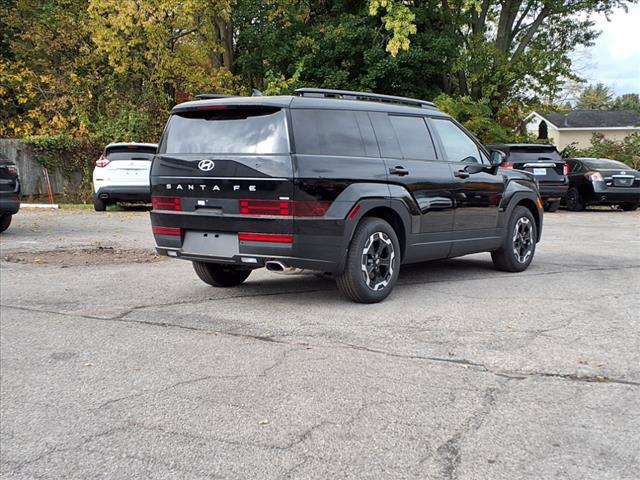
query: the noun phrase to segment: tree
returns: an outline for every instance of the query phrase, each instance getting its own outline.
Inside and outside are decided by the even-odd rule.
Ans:
[[[628,94],[624,94],[616,98],[613,104],[613,108],[617,110],[631,110],[640,113],[640,95],[636,93],[632,93]]]
[[[576,108],[586,110],[606,110],[612,107],[613,101],[613,94],[610,88],[601,83],[596,83],[598,84],[586,86],[582,91],[577,99]]]

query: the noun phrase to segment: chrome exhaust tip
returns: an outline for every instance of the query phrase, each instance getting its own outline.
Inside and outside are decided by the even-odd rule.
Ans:
[[[300,268],[288,266],[281,262],[276,260],[270,260],[265,263],[265,267],[268,271],[279,274],[290,275],[301,274],[305,272],[305,270]]]

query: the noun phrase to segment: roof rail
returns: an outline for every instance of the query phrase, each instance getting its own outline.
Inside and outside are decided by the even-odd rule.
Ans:
[[[214,93],[202,93],[204,94],[199,94],[194,96],[199,100],[216,99],[223,98],[227,98],[231,96],[229,95],[220,94]]]
[[[349,100],[356,100],[373,101],[411,105],[420,107],[433,109],[437,108],[434,103],[422,100],[405,97],[396,96],[372,93],[330,89],[312,88],[299,88],[294,91],[299,96],[327,98],[337,98]]]

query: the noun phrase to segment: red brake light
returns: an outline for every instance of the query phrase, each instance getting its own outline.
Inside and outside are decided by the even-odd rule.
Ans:
[[[152,207],[154,210],[177,211],[182,211],[181,204],[181,199],[178,197],[152,196]]]
[[[181,235],[181,228],[167,227],[153,226],[152,229],[153,233],[158,235],[179,236]]]
[[[239,233],[237,238],[241,241],[259,242],[280,243],[290,244],[293,243],[293,235],[281,234],[252,233]]]
[[[240,213],[244,215],[280,215],[287,216],[291,214],[290,205],[290,201],[259,200],[239,200]]]
[[[107,166],[110,162],[110,160],[103,156],[101,156],[96,162],[96,167],[102,168]]]
[[[500,165],[503,168],[513,169],[514,164],[510,162],[506,162]]]
[[[16,166],[14,165],[8,165],[6,168],[9,174],[16,175],[18,174],[18,171]]]
[[[563,169],[563,173],[565,176],[569,175],[569,164],[565,163],[564,162]]]
[[[195,108],[198,110],[223,110],[227,109],[227,106],[223,105],[205,105],[203,106],[199,106]]]
[[[239,200],[239,208],[240,214],[245,215],[285,216],[306,217],[319,217],[324,216],[331,205],[331,201],[316,201],[262,200]]]

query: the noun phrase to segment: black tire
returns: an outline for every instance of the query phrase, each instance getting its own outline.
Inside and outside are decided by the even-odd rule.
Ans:
[[[96,196],[93,201],[94,206],[94,210],[98,212],[102,212],[106,210],[107,204],[104,200],[101,199]]]
[[[0,215],[0,233],[4,232],[10,226],[12,219],[12,215],[10,214],[2,214],[4,215]]]
[[[398,277],[401,259],[399,242],[396,233],[389,223],[381,219],[372,217],[363,219],[356,229],[348,251],[344,270],[336,279],[338,287],[342,294],[353,301],[360,303],[374,303],[382,301],[390,294],[394,287]],[[363,266],[369,270],[368,274],[363,272]]]
[[[545,203],[544,207],[544,211],[552,213],[557,211],[559,209],[560,205],[560,201],[552,201],[554,202],[549,202]]]
[[[509,272],[520,272],[526,270],[534,257],[537,238],[537,227],[533,215],[529,209],[523,206],[517,206],[513,212],[509,221],[503,246],[498,250],[490,253],[495,267],[498,270]]]
[[[242,284],[249,276],[252,270],[246,269],[241,269],[237,267],[226,265],[209,263],[205,262],[193,261],[192,263],[195,271],[199,278],[204,282],[212,286],[225,288],[232,287]]]
[[[623,211],[633,211],[637,210],[639,205],[636,203],[623,203],[625,204],[621,204],[620,207]]]
[[[566,202],[567,208],[571,211],[582,211],[585,209],[585,205],[577,188],[572,187],[567,191]]]

